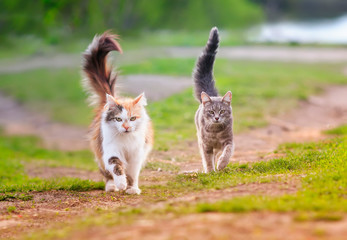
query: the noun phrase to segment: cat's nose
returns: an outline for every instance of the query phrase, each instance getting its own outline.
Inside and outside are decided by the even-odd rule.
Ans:
[[[124,123],[123,122],[122,127],[127,131],[128,130],[130,126]]]
[[[219,117],[215,117],[215,120],[218,121],[219,119]]]

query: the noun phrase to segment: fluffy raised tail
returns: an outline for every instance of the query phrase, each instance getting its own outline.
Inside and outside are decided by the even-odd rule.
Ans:
[[[110,51],[118,51],[122,54],[122,50],[119,44],[116,40],[117,36],[109,33],[110,32],[106,32],[99,36],[97,34],[83,55],[84,60],[83,65],[83,70],[86,76],[83,80],[83,84],[86,90],[90,95],[91,104],[95,105],[98,104],[104,104],[106,101],[106,94],[114,96],[114,88],[117,76],[112,72],[112,68],[107,65],[107,56]]]
[[[218,29],[214,26],[211,30],[209,38],[206,46],[201,56],[198,58],[195,69],[193,73],[194,83],[195,96],[197,100],[201,102],[201,92],[205,92],[210,96],[218,96],[218,92],[215,86],[215,82],[213,78],[213,67],[215,59],[215,55],[216,55],[219,44],[219,36]]]

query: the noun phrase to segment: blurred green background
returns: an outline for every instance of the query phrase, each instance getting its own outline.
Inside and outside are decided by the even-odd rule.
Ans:
[[[131,33],[135,34],[140,31],[163,30],[206,30],[215,25],[223,29],[241,29],[265,21],[275,21],[286,19],[310,19],[329,18],[346,14],[347,4],[344,0],[237,0],[177,0],[173,1],[163,0],[153,0],[149,1],[141,0],[45,0],[30,1],[19,0],[1,0],[0,5],[0,33],[2,42],[9,35],[20,36],[29,34],[45,38],[47,42],[55,44],[72,37],[88,37],[98,32],[102,32],[107,29],[114,29],[122,35]]]
[[[343,16],[347,11],[347,2],[343,0],[208,0],[103,0],[39,0],[35,1],[17,0],[1,0],[0,5],[0,94],[11,97],[31,110],[45,114],[55,121],[86,127],[91,120],[92,112],[86,103],[86,96],[80,84],[81,74],[80,66],[81,54],[91,41],[94,35],[110,29],[119,34],[124,53],[122,57],[116,54],[117,65],[122,75],[160,75],[186,78],[190,87],[190,78],[195,62],[207,40],[209,31],[214,25],[219,27],[221,35],[221,47],[254,46],[266,46],[265,51],[270,51],[272,46],[281,47],[300,47],[306,44],[318,50],[325,45],[343,48],[347,42],[347,36],[339,36],[343,41],[332,43],[315,43],[299,42],[290,36],[283,42],[267,39],[267,35],[257,42],[249,37],[250,30],[260,26],[264,34],[271,25],[287,21],[297,24],[299,31],[302,25],[300,21],[313,23],[328,19],[338,19],[335,24],[340,24]],[[220,56],[225,52],[222,47],[216,61],[217,87],[223,92],[229,90],[233,91],[234,101],[235,117],[243,121],[235,121],[235,131],[244,131],[248,129],[266,125],[266,116],[280,114],[295,106],[299,101],[322,90],[326,85],[346,83],[346,79],[341,70],[346,65],[344,61],[332,61],[328,63],[281,63],[273,59],[259,61],[254,59],[244,60],[252,52],[252,48],[246,49],[244,56],[239,59]],[[166,149],[170,142],[195,138],[193,116],[198,104],[192,96],[192,89],[185,87],[182,91],[171,96],[151,103],[148,108],[157,131],[158,148]],[[174,47],[178,47],[195,50],[188,56],[174,56],[170,52],[176,52]],[[282,37],[285,31],[279,34],[275,27],[271,32]],[[52,59],[56,56],[60,57],[56,63]],[[300,32],[308,32],[312,27]]]
[[[134,48],[144,46],[172,45],[187,46],[203,45],[205,33],[213,26],[217,26],[224,31],[223,45],[233,45],[250,44],[249,38],[245,33],[252,27],[267,23],[273,23],[286,20],[294,21],[303,20],[314,20],[334,18],[347,13],[347,2],[343,0],[218,0],[211,1],[205,0],[153,0],[149,1],[141,0],[41,0],[34,1],[16,0],[1,0],[0,5],[0,58],[6,58],[26,54],[37,54],[48,53],[57,48],[59,52],[80,52],[94,34],[103,32],[111,28],[127,42],[126,48]]]
[[[251,1],[217,0],[213,1],[199,0],[179,0],[175,1],[159,0],[153,0],[149,1],[141,0],[74,0],[70,1],[66,0],[42,0],[36,1],[14,0],[3,0],[0,4],[0,11],[1,36],[8,34],[32,34],[45,37],[49,42],[54,43],[61,41],[66,37],[89,36],[107,29],[116,29],[118,33],[133,32],[147,30],[167,29],[184,30],[194,30],[209,29],[211,25],[217,25],[222,28],[237,28],[249,26],[260,21],[264,18],[261,5]]]

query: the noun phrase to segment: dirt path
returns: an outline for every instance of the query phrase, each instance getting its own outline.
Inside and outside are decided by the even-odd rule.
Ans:
[[[281,240],[290,240],[339,239],[343,240],[347,234],[346,224],[347,220],[343,220],[339,222],[303,222],[295,221],[293,214],[266,213],[262,212],[252,212],[254,213],[242,214],[218,213],[194,214],[183,216],[168,216],[161,220],[144,219],[133,224],[122,226],[104,227],[100,227],[96,229],[92,227],[85,231],[70,235],[71,239],[91,239],[110,240],[115,239],[115,232],[118,239],[141,239],[150,240],[173,239],[243,239],[251,240],[255,239],[260,240],[276,239]]]
[[[330,63],[347,62],[347,49],[343,48],[324,48],[296,47],[254,46],[242,46],[238,47],[221,47],[218,53],[218,58],[223,58],[235,60],[271,61],[289,62],[306,63]],[[195,58],[201,53],[201,47],[191,47],[187,48],[183,47],[172,47],[164,49],[167,55],[174,58]]]
[[[60,123],[52,122],[47,116],[29,111],[24,107],[9,97],[7,97],[0,93],[0,125],[7,134],[18,135],[32,135],[40,137],[46,148],[55,148],[65,150],[75,150],[86,149],[88,145],[86,137],[87,131],[85,128],[66,125]]]
[[[161,75],[150,75],[141,74],[137,75],[130,75],[120,76],[117,82],[117,89],[122,93],[127,93],[136,96],[144,92],[147,98],[152,101],[156,101],[164,99],[174,94],[179,93],[188,88],[192,86],[192,79],[189,77],[184,77]]]
[[[347,87],[337,86],[327,88],[324,94],[317,96],[312,96],[306,101],[301,102],[299,107],[281,116],[274,118],[269,116],[268,120],[270,123],[266,128],[258,129],[236,136],[237,150],[234,158],[238,160],[247,162],[262,159],[272,158],[274,156],[266,154],[274,151],[280,143],[293,142],[316,141],[326,137],[321,131],[333,128],[339,125],[347,123]],[[257,152],[258,157],[253,156]]]
[[[343,48],[328,48],[318,47],[320,48],[300,47],[248,46],[232,47],[225,47],[221,46],[217,57],[238,60],[273,61],[292,62],[315,63],[321,62],[330,63],[343,62],[347,62],[347,49]],[[43,68],[54,68],[79,67],[81,63],[81,54],[55,54],[57,55],[37,56],[31,56],[23,58],[19,58],[10,60],[0,60],[0,74],[9,73],[21,72],[34,69]],[[122,55],[116,54],[116,62],[118,66],[129,64],[136,64],[146,59],[153,58],[195,58],[201,54],[202,46],[200,47],[163,47],[132,50],[126,52]]]

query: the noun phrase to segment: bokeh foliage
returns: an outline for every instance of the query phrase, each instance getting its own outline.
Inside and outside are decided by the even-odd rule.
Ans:
[[[119,32],[130,31],[135,31],[141,29],[208,29],[213,25],[217,25],[222,28],[238,28],[247,26],[259,21],[264,17],[260,6],[249,0],[216,0],[212,1],[206,0],[153,0],[149,1],[141,0],[38,0],[34,1],[20,0],[2,0],[0,3],[0,31],[1,35],[8,34],[32,34],[53,37],[59,37],[74,34],[95,34],[95,32],[101,32],[107,29],[115,29]]]

